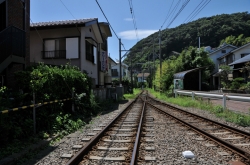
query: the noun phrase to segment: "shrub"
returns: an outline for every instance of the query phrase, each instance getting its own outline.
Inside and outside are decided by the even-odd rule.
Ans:
[[[239,89],[241,87],[244,80],[244,78],[240,77],[233,79],[231,83],[230,89]]]

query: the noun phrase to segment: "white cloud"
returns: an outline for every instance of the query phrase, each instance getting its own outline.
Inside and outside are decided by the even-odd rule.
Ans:
[[[135,40],[137,39],[136,35],[136,31],[134,30],[127,30],[129,31],[124,31],[119,33],[119,35],[122,39],[131,40]],[[141,39],[146,37],[158,31],[159,30],[137,30],[138,38]]]
[[[123,20],[128,21],[133,21],[133,19],[131,18],[126,18]]]

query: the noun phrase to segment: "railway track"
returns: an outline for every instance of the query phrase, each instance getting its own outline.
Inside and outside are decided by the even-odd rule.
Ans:
[[[190,161],[190,163],[202,164],[202,162],[212,163],[216,162],[236,164],[242,165],[250,163],[250,134],[190,113],[176,108],[151,98],[144,92],[122,112],[115,117],[112,121],[108,122],[106,127],[95,128],[100,131],[95,134],[87,144],[67,162],[68,165],[75,164],[141,164],[151,163],[153,164],[170,163],[181,161]],[[181,153],[189,148],[192,149],[198,156],[192,160],[184,160]],[[206,154],[214,159],[213,161],[207,158]],[[182,145],[175,145],[180,143]]]
[[[212,143],[207,143],[207,147],[213,147],[217,145],[215,143],[224,147],[225,147],[228,152],[219,152],[219,154],[226,156],[232,152],[237,154],[244,159],[241,160],[250,164],[250,133],[237,129],[209,119],[200,116],[183,110],[172,106],[163,102],[154,99],[148,96],[148,104],[158,110],[164,111],[166,115],[169,115],[184,125],[194,130],[198,135],[198,136],[194,133],[198,140],[210,140],[214,142]],[[237,155],[236,159],[240,159]]]

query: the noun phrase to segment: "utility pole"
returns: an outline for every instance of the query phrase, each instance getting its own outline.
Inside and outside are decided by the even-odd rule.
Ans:
[[[131,89],[132,87],[131,91],[132,89],[131,93],[133,94],[133,77],[132,73],[133,75],[132,64],[132,58],[130,58],[131,60],[130,59],[131,65]]]
[[[153,69],[154,75],[153,81],[154,83],[155,77],[155,53],[154,40],[153,41],[153,61],[154,65]],[[153,87],[155,91],[155,85],[153,84]]]
[[[159,28],[159,52],[160,66],[160,78],[162,77],[162,65],[161,52],[161,31]],[[162,85],[161,82],[162,84],[161,80],[161,78],[160,81],[160,93],[161,91],[161,87]]]
[[[121,67],[122,69],[121,64],[122,66],[121,61],[121,40],[119,37],[119,78],[120,88],[122,85],[122,76]]]

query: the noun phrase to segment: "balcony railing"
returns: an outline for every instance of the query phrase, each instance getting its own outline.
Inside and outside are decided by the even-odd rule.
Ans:
[[[52,51],[42,51],[42,58],[45,59],[66,59],[66,50],[56,50]]]
[[[25,57],[25,31],[24,31],[13,26],[11,26],[0,32],[0,63],[4,61],[5,59],[11,55],[13,55],[21,57]]]

